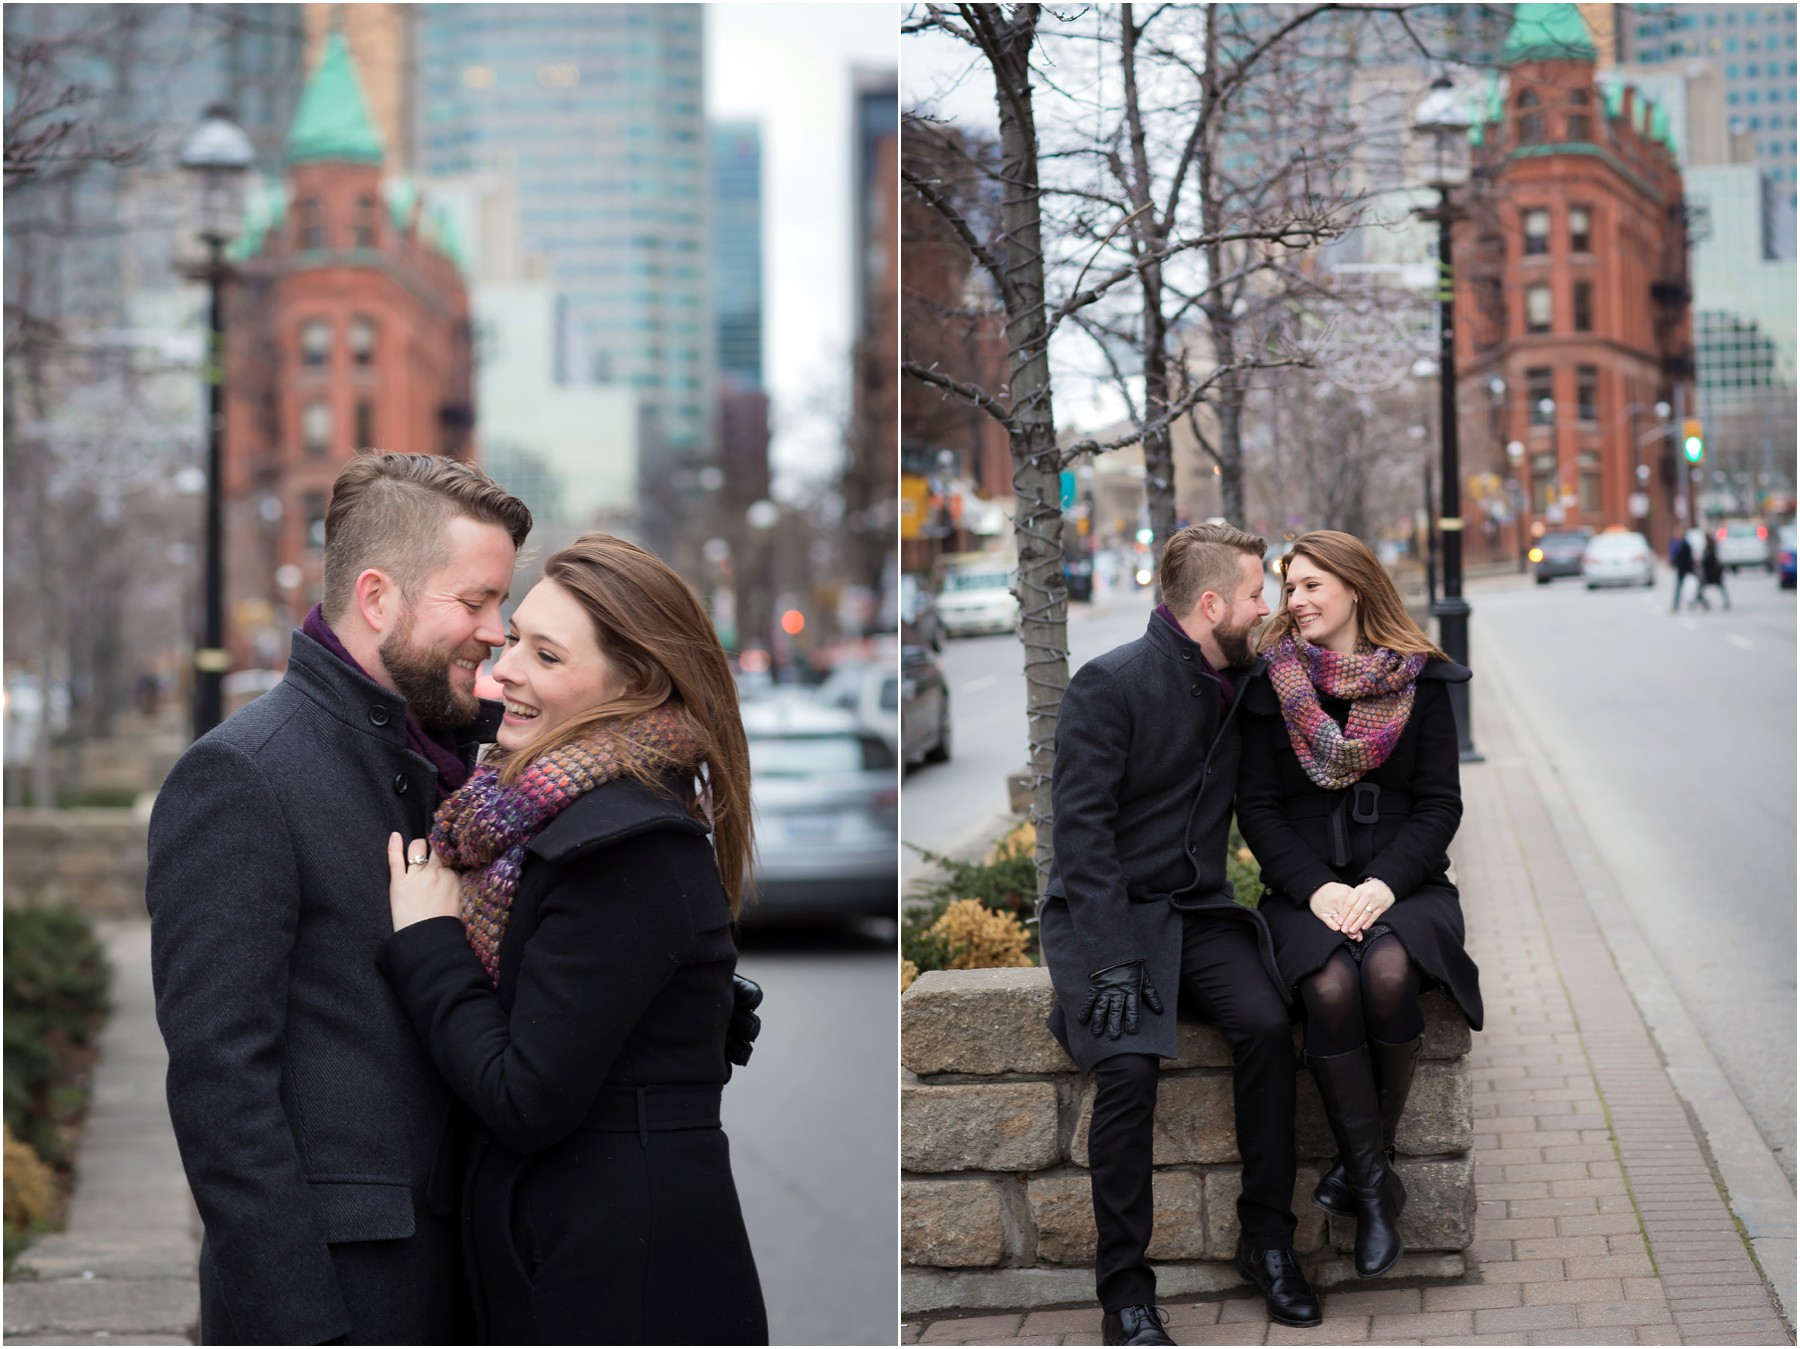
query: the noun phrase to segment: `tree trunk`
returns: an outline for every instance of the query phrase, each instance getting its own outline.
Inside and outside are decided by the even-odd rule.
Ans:
[[[1054,762],[1058,708],[1068,681],[1066,588],[1063,570],[1060,470],[1050,381],[1036,134],[1029,61],[1040,9],[1035,5],[1019,5],[1008,18],[995,6],[984,6],[999,114],[1002,163],[1003,296],[1009,349],[1012,429],[1010,443],[1016,504],[1015,535],[1019,564],[1018,588],[1027,693],[1029,761],[1040,895],[1047,881],[1052,853],[1051,773]]]

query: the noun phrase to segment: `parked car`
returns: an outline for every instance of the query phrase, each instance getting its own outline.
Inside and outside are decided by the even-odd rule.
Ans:
[[[1603,586],[1634,585],[1650,587],[1655,585],[1654,557],[1648,541],[1641,533],[1625,531],[1609,531],[1596,535],[1587,541],[1580,560],[1580,575],[1590,591]]]
[[[1559,577],[1573,577],[1581,575],[1581,560],[1588,541],[1593,535],[1593,530],[1584,527],[1579,529],[1547,533],[1529,550],[1528,558],[1534,564],[1537,584],[1544,585]]]
[[[899,676],[891,659],[875,663],[853,660],[841,662],[817,689],[816,696],[820,702],[852,713],[864,727],[880,735],[893,747],[898,737]]]
[[[937,602],[937,612],[945,635],[955,637],[984,632],[1004,632],[1013,630],[1018,623],[1019,603],[1012,590],[1016,575],[1005,558],[985,555],[973,560],[952,562],[946,566],[944,580]]]
[[[751,921],[800,916],[892,916],[897,912],[898,765],[889,744],[846,711],[810,701],[774,699],[741,707],[750,752],[752,797],[758,855],[755,871],[756,903],[746,912]]]
[[[900,675],[902,757],[906,765],[946,762],[951,756],[951,715],[948,689],[941,665],[928,648],[916,639],[916,634],[903,630]]]
[[[1775,565],[1768,546],[1768,530],[1765,525],[1746,520],[1724,521],[1715,527],[1714,536],[1716,550],[1722,565],[1734,573],[1746,566],[1773,571]]]
[[[1796,589],[1796,526],[1792,523],[1780,526],[1777,535],[1777,546],[1775,558],[1775,568],[1780,589]]]
[[[900,622],[915,629],[922,643],[937,651],[942,649],[943,633],[936,606],[936,595],[918,573],[903,573],[900,580],[898,604]]]

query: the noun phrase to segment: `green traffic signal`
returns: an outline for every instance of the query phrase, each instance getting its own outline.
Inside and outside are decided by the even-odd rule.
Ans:
[[[1688,437],[1684,442],[1684,452],[1689,463],[1700,463],[1703,457],[1703,443],[1699,437]]]

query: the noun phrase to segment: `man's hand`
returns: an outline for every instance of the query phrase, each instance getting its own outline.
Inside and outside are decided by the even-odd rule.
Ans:
[[[1090,992],[1077,1017],[1079,1024],[1088,1025],[1096,1038],[1104,1034],[1117,1041],[1122,1033],[1134,1035],[1139,1031],[1139,999],[1154,1013],[1161,1014],[1164,1009],[1159,997],[1144,971],[1142,962],[1130,962],[1096,972],[1090,978]]]
[[[1343,883],[1334,881],[1326,883],[1314,891],[1309,901],[1309,909],[1329,928],[1355,937],[1359,936],[1346,926],[1346,913],[1352,902],[1356,893],[1353,888]]]
[[[765,996],[759,985],[743,976],[734,974],[732,980],[734,999],[734,1009],[727,1028],[726,1053],[729,1062],[741,1066],[747,1065],[752,1053],[753,1046],[760,1033],[761,1023],[755,1012]]]
[[[436,916],[461,917],[461,889],[458,873],[443,863],[428,847],[424,838],[405,845],[400,834],[391,832],[388,844],[388,856],[390,864],[390,908],[395,931]]]

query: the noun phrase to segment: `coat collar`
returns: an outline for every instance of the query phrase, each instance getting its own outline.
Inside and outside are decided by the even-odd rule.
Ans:
[[[1201,648],[1179,628],[1153,612],[1150,617],[1146,637],[1153,647],[1165,656],[1194,666],[1197,671],[1217,680],[1218,676],[1212,669]],[[1231,667],[1232,682],[1241,689],[1247,680],[1266,671],[1268,663],[1266,656],[1257,655],[1248,666]]]
[[[405,700],[396,692],[377,683],[365,673],[346,664],[323,645],[297,629],[292,634],[289,663],[283,682],[292,682],[296,690],[349,725],[384,742],[404,747],[407,741]],[[503,704],[483,698],[476,720],[456,733],[456,745],[465,762],[471,762],[478,747],[495,739],[503,714]]]
[[[672,779],[667,791],[656,791],[633,779],[623,778],[606,782],[573,801],[528,842],[527,850],[555,864],[567,861],[579,854],[642,834],[666,830],[701,835],[707,834],[706,826],[690,815],[675,795],[680,786]]]

